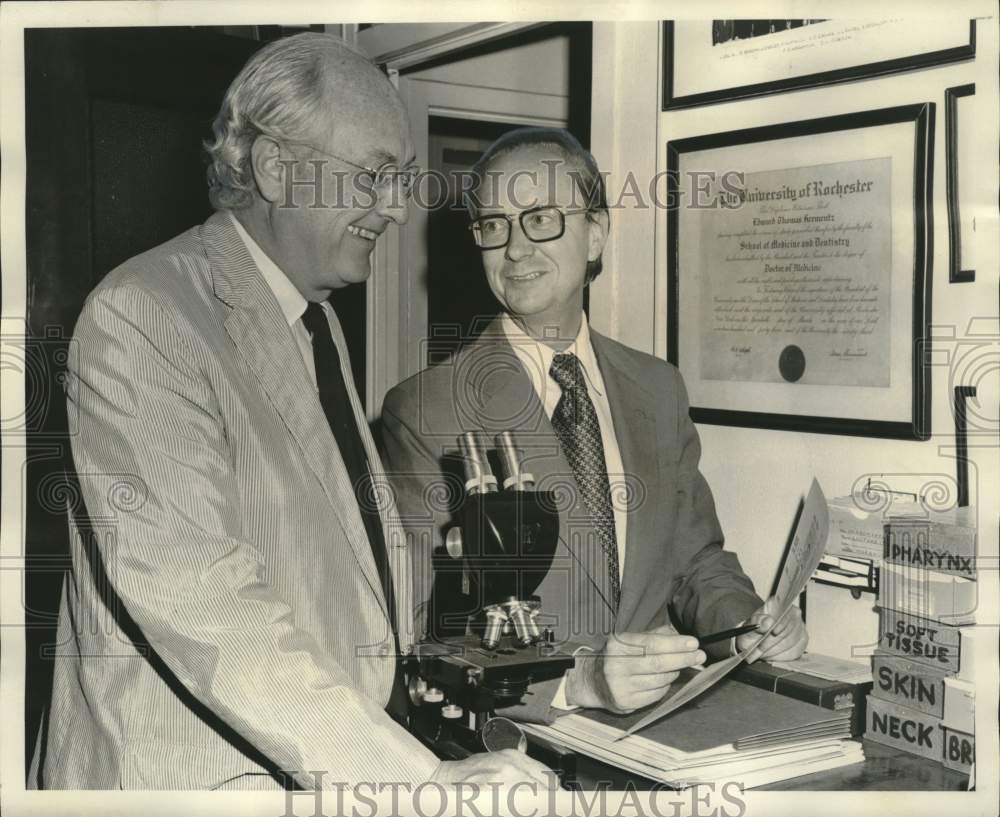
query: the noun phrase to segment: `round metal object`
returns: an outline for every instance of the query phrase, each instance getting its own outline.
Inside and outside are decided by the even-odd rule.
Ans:
[[[449,529],[446,535],[445,544],[446,550],[449,556],[454,559],[460,559],[463,553],[462,546],[462,533],[460,527],[456,526]]]
[[[482,441],[476,432],[465,432],[457,438],[458,445],[461,452],[464,471],[466,479],[465,486],[469,494],[494,492],[497,490],[497,480],[493,473],[488,461],[486,451]]]
[[[494,752],[506,749],[515,749],[523,753],[527,751],[527,740],[523,730],[515,723],[506,717],[494,717],[487,721],[480,731],[480,739],[482,744],[487,751]]]
[[[417,707],[424,702],[428,687],[426,681],[420,677],[415,675],[410,677],[408,685],[408,691],[411,702]]]
[[[491,607],[486,609],[487,619],[484,635],[481,640],[481,644],[484,649],[493,650],[498,646],[507,622],[506,614],[498,608]]]

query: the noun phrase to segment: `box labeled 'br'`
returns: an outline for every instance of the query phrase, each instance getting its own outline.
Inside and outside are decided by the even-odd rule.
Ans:
[[[974,735],[956,730],[946,726],[942,726],[942,762],[946,767],[961,772],[970,773],[975,759],[975,739]]]

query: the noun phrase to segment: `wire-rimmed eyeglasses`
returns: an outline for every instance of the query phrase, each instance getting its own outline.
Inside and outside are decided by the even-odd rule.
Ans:
[[[556,206],[542,206],[520,212],[516,217],[525,236],[534,243],[541,243],[558,239],[565,233],[565,216],[589,212],[589,208],[564,209]],[[512,225],[516,216],[507,214],[493,214],[476,218],[469,226],[478,247],[485,250],[504,247],[509,243]]]
[[[390,190],[393,186],[398,184],[404,196],[409,197],[415,184],[420,171],[419,165],[411,164],[401,168],[394,162],[388,161],[375,168],[359,164],[343,157],[318,148],[310,143],[302,142],[288,142],[292,144],[307,147],[316,152],[359,170],[359,180],[364,187],[376,194],[380,194]]]

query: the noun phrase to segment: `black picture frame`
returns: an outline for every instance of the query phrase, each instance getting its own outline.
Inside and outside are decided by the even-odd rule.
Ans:
[[[677,67],[674,63],[675,21],[666,19],[662,24],[663,47],[662,90],[661,110],[676,110],[779,93],[876,77],[972,59],[976,52],[976,37],[975,20],[970,20],[968,41],[950,48],[904,57],[874,61],[833,70],[825,70],[790,76],[785,75],[770,81],[758,82],[740,86],[720,88],[714,91],[676,96],[674,89]],[[706,66],[699,66],[699,70],[706,70]]]
[[[697,280],[698,270],[680,270],[680,202],[683,198],[681,156],[690,152],[772,141],[778,139],[877,127],[899,123],[913,123],[913,251],[911,336],[905,339],[911,349],[908,376],[913,380],[907,420],[879,420],[810,414],[794,414],[700,405],[692,397],[690,414],[694,422],[730,426],[906,440],[929,440],[931,423],[930,321],[931,317],[933,243],[932,166],[934,147],[935,103],[928,102],[685,138],[666,143],[667,218],[667,360],[680,367],[680,291],[683,279]]]
[[[946,190],[949,242],[949,282],[954,284],[975,282],[975,269],[962,269],[961,240],[961,220],[959,174],[958,164],[959,160],[958,142],[959,134],[958,98],[975,95],[975,83],[963,84],[945,89],[945,146],[946,168]]]

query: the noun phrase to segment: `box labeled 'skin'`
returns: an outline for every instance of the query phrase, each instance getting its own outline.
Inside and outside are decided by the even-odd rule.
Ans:
[[[874,683],[873,694],[880,699],[904,706],[937,718],[943,717],[945,704],[945,679],[949,676],[947,671],[923,665],[900,656],[883,654],[879,652],[873,658],[873,677]]]

